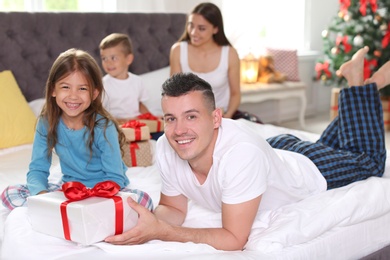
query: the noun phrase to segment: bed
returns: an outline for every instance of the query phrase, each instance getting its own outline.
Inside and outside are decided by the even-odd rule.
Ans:
[[[255,223],[245,250],[230,252],[220,251],[203,244],[151,241],[145,244],[136,246],[114,246],[103,242],[88,246],[82,246],[73,242],[41,234],[32,230],[26,207],[17,208],[11,212],[0,205],[0,259],[80,259],[84,258],[107,259],[209,259],[383,259],[389,258],[390,230],[390,160],[388,160],[383,178],[374,177],[313,196],[293,204],[271,211],[262,211]],[[180,35],[185,22],[185,14],[135,14],[30,13],[0,13],[0,71],[8,70],[12,71],[23,99],[14,110],[11,102],[5,106],[6,99],[0,102],[0,120],[8,120],[7,124],[20,124],[17,119],[23,116],[8,115],[15,110],[27,110],[35,116],[39,112],[42,105],[43,87],[51,63],[59,53],[71,47],[75,47],[87,50],[99,61],[98,42],[107,34],[113,32],[124,32],[129,34],[133,40],[136,60],[130,70],[142,77],[151,97],[148,105],[152,112],[157,114],[161,109],[159,105],[159,86],[169,75],[168,61],[169,49],[172,44]],[[32,149],[31,142],[21,142],[0,149],[0,190],[11,184],[24,183]],[[128,169],[127,174],[130,180],[130,187],[144,190],[150,194],[156,205],[158,203],[161,180],[155,165],[145,167],[133,167]],[[184,225],[191,227],[220,227],[220,216],[190,202],[189,213]],[[241,123],[249,125],[257,133],[265,138],[280,133],[293,133],[306,140],[314,140],[319,136],[308,132],[289,129],[267,124],[261,125],[240,119]],[[60,178],[61,170],[56,158],[52,165],[50,179],[54,182]],[[4,87],[0,78],[0,92],[2,96],[9,91],[9,86]],[[0,129],[8,130],[3,121],[0,124]],[[15,131],[0,134],[16,135]],[[150,140],[151,147],[155,148],[155,141]]]

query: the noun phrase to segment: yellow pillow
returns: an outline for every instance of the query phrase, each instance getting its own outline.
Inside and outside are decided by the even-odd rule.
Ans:
[[[31,143],[33,142],[36,118],[32,110],[29,106],[14,78],[14,77],[11,71],[0,72],[0,148],[6,148],[19,145]]]

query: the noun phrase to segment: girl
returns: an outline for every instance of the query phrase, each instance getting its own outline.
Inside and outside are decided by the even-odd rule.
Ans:
[[[118,126],[102,105],[103,88],[101,71],[96,62],[89,54],[81,50],[71,49],[59,55],[52,67],[46,83],[45,96],[46,102],[39,117],[37,124],[33,146],[32,158],[27,176],[27,185],[8,186],[1,195],[2,202],[9,209],[25,205],[28,196],[59,190],[63,182],[76,181],[82,182],[86,187],[92,187],[99,182],[110,180],[116,182],[122,190],[138,194],[140,204],[152,211],[153,205],[149,195],[141,191],[128,189],[125,187],[130,183],[125,173],[127,168],[122,160],[121,148],[126,139]],[[62,173],[62,183],[55,184],[48,182],[52,157],[54,149],[59,158]]]

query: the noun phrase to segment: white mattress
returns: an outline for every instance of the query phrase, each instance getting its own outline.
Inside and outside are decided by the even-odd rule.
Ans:
[[[234,252],[218,251],[207,245],[201,244],[154,241],[138,246],[115,246],[101,242],[85,248],[72,242],[40,234],[31,230],[26,208],[18,208],[10,213],[5,209],[0,207],[0,223],[1,259],[69,259],[93,257],[97,259],[166,259],[213,259],[222,257],[228,259],[356,259],[369,254],[389,244],[390,216],[390,163],[388,159],[385,176],[381,178],[374,177],[340,188],[325,192],[271,212],[263,212],[254,225],[246,250]],[[0,150],[0,188],[1,192],[8,184],[25,183],[25,177],[31,154],[31,145]],[[149,193],[156,205],[159,199],[161,180],[155,166],[130,168],[127,173],[130,179],[132,187],[144,190]],[[220,216],[191,203],[189,207],[189,215],[185,222],[186,226],[199,227],[201,218],[203,226],[214,227],[220,226]],[[246,121],[258,133],[265,138],[280,133],[292,133],[304,139],[315,140],[318,135],[267,125],[254,124]],[[61,176],[58,162],[54,162],[51,179],[56,180]]]

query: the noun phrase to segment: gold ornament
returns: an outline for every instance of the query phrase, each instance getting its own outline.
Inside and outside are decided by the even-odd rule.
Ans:
[[[348,14],[345,14],[343,18],[345,22],[347,22],[351,20],[351,16],[347,13]]]
[[[342,18],[344,17],[344,14],[341,10],[338,14],[339,17]]]
[[[334,56],[335,55],[338,53],[338,48],[337,47],[333,47],[331,50],[331,52]]]
[[[380,30],[382,31],[386,31],[388,28],[387,24],[385,23],[384,23],[380,25]]]
[[[321,75],[321,79],[322,81],[326,81],[327,80],[327,76],[325,75]]]

